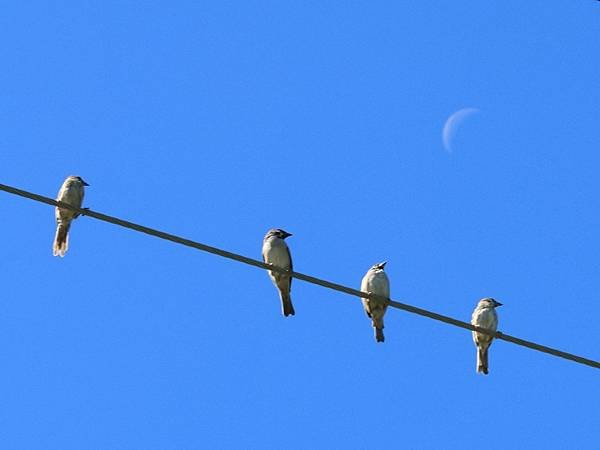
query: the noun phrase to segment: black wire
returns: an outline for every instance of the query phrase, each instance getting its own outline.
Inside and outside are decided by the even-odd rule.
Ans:
[[[51,205],[71,210],[83,215],[170,241],[260,268],[282,273],[288,273],[295,278],[314,284],[361,298],[377,299],[387,302],[389,306],[432,319],[453,325],[462,328],[483,333],[502,340],[555,356],[600,369],[600,362],[512,336],[499,331],[495,332],[482,328],[474,326],[469,323],[430,311],[369,293],[365,293],[355,289],[298,272],[294,272],[234,253],[147,227],[87,209],[78,208],[63,202],[9,186],[0,184],[0,190],[16,195]]]

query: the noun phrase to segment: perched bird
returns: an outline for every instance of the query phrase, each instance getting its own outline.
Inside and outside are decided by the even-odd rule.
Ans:
[[[268,264],[292,271],[293,271],[292,258],[288,247],[285,241],[291,234],[281,229],[270,229],[265,236],[263,240],[262,253],[263,261]],[[290,295],[292,279],[290,275],[268,270],[268,274],[279,292],[284,316],[295,315],[295,311],[291,299]]]
[[[503,305],[494,299],[488,297],[480,300],[472,314],[471,324],[478,327],[488,329],[493,332],[497,331],[498,319],[495,308]],[[473,331],[472,333],[474,342],[477,347],[477,373],[488,374],[488,349],[492,342],[493,337],[483,333]]]
[[[387,262],[383,262],[374,265],[369,269],[363,278],[361,284],[361,291],[378,295],[389,299],[390,292],[389,281],[387,275],[383,270]],[[387,308],[387,304],[380,300],[362,298],[363,307],[368,317],[372,319],[372,325],[375,329],[375,337],[377,342],[384,342],[383,328],[384,328],[383,318]]]
[[[77,218],[79,214],[68,209],[56,207],[55,214],[57,225],[56,233],[53,245],[53,252],[54,256],[64,256],[68,248],[68,235],[70,226],[73,219]],[[76,207],[81,208],[84,195],[84,186],[90,186],[79,176],[68,176],[61,187],[56,200],[69,204]]]

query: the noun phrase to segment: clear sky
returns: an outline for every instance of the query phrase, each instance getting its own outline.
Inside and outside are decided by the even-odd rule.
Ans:
[[[600,191],[600,3],[590,0],[423,1],[303,1],[128,2],[103,0],[80,2],[7,2],[0,16],[0,182],[54,197],[66,175],[79,174],[89,183],[84,206],[259,259],[264,232],[278,226],[294,234],[288,240],[297,270],[356,288],[370,265],[386,259],[392,298],[468,321],[478,299],[489,295],[499,300],[500,331],[600,360],[598,314]],[[64,259],[53,257],[54,208],[0,192],[5,257],[0,317],[0,421],[2,447],[19,449],[370,448],[597,448],[600,437],[600,371],[500,341],[491,346],[489,376],[475,374],[475,351],[470,332],[393,309],[386,314],[386,342],[378,345],[358,299],[295,280],[292,295],[297,316],[283,319],[276,291],[264,271],[83,217],[73,223],[70,249]],[[441,131],[449,115],[463,108],[477,108],[452,129],[451,152],[444,148]]]

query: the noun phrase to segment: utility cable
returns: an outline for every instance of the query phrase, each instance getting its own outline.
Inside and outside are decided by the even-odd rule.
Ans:
[[[474,326],[469,323],[430,311],[370,293],[366,293],[355,289],[295,271],[291,272],[285,269],[275,266],[238,254],[207,245],[171,234],[84,208],[80,208],[43,196],[6,185],[0,183],[0,190],[39,202],[71,210],[83,215],[166,240],[247,264],[253,266],[281,273],[286,273],[297,279],[361,298],[375,299],[386,302],[389,306],[445,323],[469,330],[480,332],[511,343],[596,368],[600,369],[600,362],[539,344],[506,334],[499,331],[493,332],[484,328]]]

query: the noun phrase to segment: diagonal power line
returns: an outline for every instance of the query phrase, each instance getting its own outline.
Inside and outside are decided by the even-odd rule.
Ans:
[[[484,328],[474,326],[469,323],[430,311],[369,293],[365,293],[352,288],[298,272],[290,272],[282,268],[266,264],[261,261],[184,238],[111,216],[87,209],[83,209],[36,194],[6,185],[0,183],[0,190],[36,201],[71,210],[96,219],[183,245],[260,268],[282,273],[288,273],[295,278],[354,296],[358,297],[384,300],[389,306],[465,329],[480,332],[511,343],[596,368],[600,369],[600,362],[529,341],[500,332],[492,332]]]

